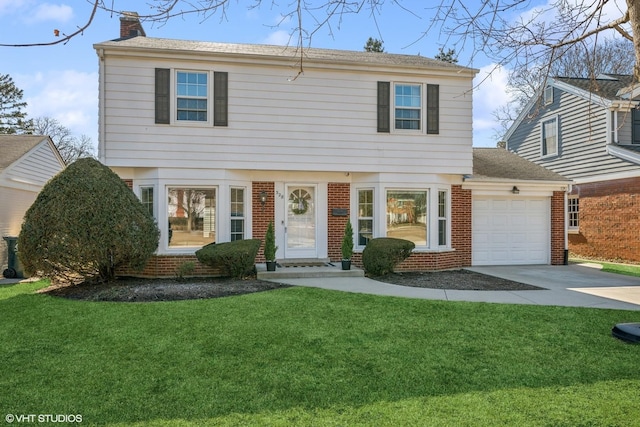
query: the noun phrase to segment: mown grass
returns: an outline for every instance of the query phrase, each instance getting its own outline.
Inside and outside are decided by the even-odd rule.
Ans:
[[[592,264],[596,264],[602,266],[601,271],[632,276],[640,277],[640,265],[613,263],[604,262],[592,260],[580,259],[573,259],[570,261],[578,263],[585,262]]]
[[[84,425],[341,425],[625,425],[640,418],[637,391],[640,387],[640,347],[611,338],[610,330],[614,323],[640,321],[640,312],[561,307],[550,307],[414,300],[345,293],[306,288],[294,288],[220,299],[157,303],[107,303],[71,301],[33,293],[41,284],[0,286],[0,410],[7,414],[81,414]]]

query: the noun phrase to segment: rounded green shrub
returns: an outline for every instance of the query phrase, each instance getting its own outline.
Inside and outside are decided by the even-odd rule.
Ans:
[[[394,271],[395,266],[410,256],[416,245],[412,242],[407,240],[394,238],[377,238],[369,240],[363,252],[362,257],[363,266],[366,273],[375,276],[379,276],[390,273]]]
[[[205,246],[196,252],[196,256],[201,263],[215,268],[219,268],[224,275],[238,278],[242,278],[253,274],[255,269],[255,260],[262,242],[258,239],[248,239],[244,240],[237,240],[232,242],[214,243]]]
[[[94,159],[84,158],[74,162],[47,183],[25,215],[18,241],[20,258],[26,271],[54,279],[94,279],[105,281],[113,279],[117,268],[121,266],[142,268],[157,248],[160,232],[153,218],[134,194],[114,172]]]

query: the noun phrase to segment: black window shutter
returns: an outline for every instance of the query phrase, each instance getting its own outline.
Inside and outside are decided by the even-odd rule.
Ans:
[[[155,68],[155,123],[162,124],[170,124],[170,69]]]
[[[439,134],[439,85],[427,84],[427,134]]]
[[[640,109],[636,108],[632,109],[632,144],[640,144]]]
[[[389,133],[390,131],[390,82],[379,81],[377,84],[377,131]]]
[[[214,72],[214,126],[228,126],[228,72]]]

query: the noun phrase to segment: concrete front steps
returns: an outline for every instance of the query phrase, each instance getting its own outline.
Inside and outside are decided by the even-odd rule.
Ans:
[[[257,278],[263,280],[283,279],[306,278],[337,277],[364,277],[364,271],[356,267],[352,266],[350,270],[341,270],[341,262],[331,262],[327,259],[296,259],[294,260],[282,260],[278,261],[276,271],[271,272],[266,270],[266,264],[262,263],[256,264]]]

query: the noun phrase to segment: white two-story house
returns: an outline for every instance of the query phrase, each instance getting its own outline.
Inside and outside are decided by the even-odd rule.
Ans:
[[[162,231],[157,257],[146,267],[149,275],[172,274],[179,263],[194,257],[194,252],[205,244],[249,238],[263,239],[269,222],[275,223],[278,260],[314,259],[339,261],[340,243],[347,218],[355,229],[356,264],[368,240],[374,237],[397,237],[413,241],[417,249],[402,268],[437,269],[501,262],[481,255],[473,260],[472,192],[480,197],[525,201],[529,198],[542,200],[543,228],[543,254],[535,263],[561,263],[564,241],[552,248],[551,225],[564,219],[553,217],[551,204],[563,203],[567,182],[555,175],[527,184],[527,177],[474,180],[472,138],[472,81],[477,70],[419,56],[318,49],[299,51],[291,47],[186,41],[146,37],[134,13],[121,17],[121,38],[93,45],[99,58],[99,159],[121,176],[152,212]],[[492,252],[486,231],[477,244],[478,254]],[[499,252],[508,257],[514,252],[503,247]],[[511,191],[516,184],[521,189],[518,195]],[[532,263],[525,255],[520,262]]]

